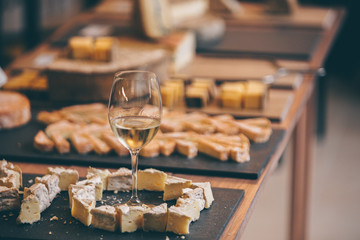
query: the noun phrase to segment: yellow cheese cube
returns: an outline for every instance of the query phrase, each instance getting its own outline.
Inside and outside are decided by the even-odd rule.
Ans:
[[[72,58],[77,59],[91,59],[91,58],[93,54],[93,47],[94,41],[92,37],[85,37],[78,36],[70,38],[69,43],[69,47],[71,51]]]

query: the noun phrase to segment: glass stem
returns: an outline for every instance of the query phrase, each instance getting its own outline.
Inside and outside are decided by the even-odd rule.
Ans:
[[[138,163],[138,155],[139,151],[130,151],[131,156],[132,170],[132,194],[131,198],[128,203],[130,205],[141,205],[141,202],[138,197],[137,192],[137,181]]]

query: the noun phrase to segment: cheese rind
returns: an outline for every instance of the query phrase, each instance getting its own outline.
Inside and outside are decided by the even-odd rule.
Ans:
[[[77,196],[78,199],[93,199],[95,202],[95,185],[91,184],[85,185],[81,185],[71,184],[69,187],[68,191],[69,197],[69,207],[72,208],[73,201],[73,197],[76,196]]]
[[[16,209],[20,208],[20,200],[19,196],[18,189],[17,189],[13,187],[11,188],[0,186],[0,212],[3,211],[13,210]]]
[[[31,224],[35,222],[40,220],[40,209],[39,202],[38,198],[34,195],[29,195],[28,197],[23,199],[21,206],[21,209],[18,217],[17,220],[18,223],[27,223]]]
[[[100,176],[95,175],[85,180],[77,182],[76,185],[94,185],[95,187],[95,200],[98,201],[102,199],[103,191],[103,183],[100,177]]]
[[[150,168],[149,169],[139,170],[138,173],[138,188],[139,190],[160,191],[164,191],[165,186],[165,182],[167,178],[167,174],[165,172]]]
[[[194,221],[198,220],[200,216],[201,206],[200,202],[196,199],[190,198],[178,198],[177,201],[176,206],[182,209],[180,210],[186,214],[186,215],[190,216],[191,220]]]
[[[166,181],[165,182],[165,186],[164,190],[163,199],[165,201],[175,199],[181,196],[182,194],[182,189],[190,187],[192,181],[190,180],[185,179],[172,176],[168,176]]]
[[[76,219],[83,223],[85,226],[89,226],[91,223],[92,219],[91,210],[95,207],[95,203],[96,203],[94,199],[80,199],[76,196],[74,196],[72,200],[72,202],[71,215]]]
[[[200,183],[192,183],[192,188],[202,188],[204,192],[205,206],[205,208],[210,208],[211,205],[214,200],[213,194],[212,191],[210,182],[202,182]]]
[[[143,216],[143,229],[144,231],[148,231],[165,232],[166,228],[167,220],[167,205],[168,204],[164,203],[163,204],[150,208],[146,210]]]
[[[48,191],[49,197],[49,201],[52,202],[52,201],[56,196],[61,191],[59,187],[59,178],[57,175],[53,174],[51,175],[49,174],[42,177],[36,177],[35,179],[35,183],[41,183],[45,185]]]
[[[44,211],[44,210],[50,206],[50,202],[48,189],[46,187],[43,183],[35,183],[29,188],[25,187],[24,190],[24,199],[31,195],[33,195],[38,199],[40,212]]]
[[[111,173],[108,177],[108,181],[107,190],[111,190],[116,191],[114,190],[124,191],[131,190],[132,186],[132,171],[126,168],[120,168],[115,172]]]
[[[202,188],[196,188],[192,189],[190,188],[186,188],[182,190],[182,198],[189,198],[197,200],[199,202],[200,210],[203,210],[205,208],[205,204],[204,191]]]
[[[49,167],[47,173],[50,174],[55,174],[59,176],[59,186],[62,192],[63,191],[67,191],[70,184],[74,184],[78,181],[79,177],[79,175],[77,171],[73,169],[66,169],[62,167],[58,167],[52,168],[54,167]]]
[[[6,161],[4,158],[0,163],[0,186],[13,187],[17,188],[18,190],[22,185],[22,172],[20,168],[18,166]]]
[[[91,224],[93,227],[109,231],[114,232],[116,231],[119,225],[118,215],[114,206],[108,206],[104,205],[96,208],[93,208],[91,211],[92,217]]]
[[[173,232],[180,235],[183,234],[189,234],[189,226],[191,222],[191,217],[184,213],[181,208],[174,206],[173,206],[168,209],[168,217],[166,229],[167,232]]]
[[[125,204],[124,205],[120,205],[116,207],[116,209],[119,215],[119,223],[120,229],[122,233],[127,232],[135,232],[137,229],[142,228],[143,216],[145,209],[143,206],[129,206]]]
[[[108,178],[109,175],[111,174],[109,170],[107,169],[104,170],[95,168],[89,167],[87,172],[87,176],[86,176],[88,179],[95,175],[101,176],[99,177],[101,178],[103,185],[103,190],[107,190]]]

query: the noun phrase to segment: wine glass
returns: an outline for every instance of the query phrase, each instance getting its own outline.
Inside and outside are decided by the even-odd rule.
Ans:
[[[137,180],[138,158],[138,153],[145,145],[151,141],[156,134],[160,125],[162,114],[162,107],[160,89],[158,78],[154,73],[147,71],[124,71],[116,73],[114,78],[112,87],[109,98],[108,113],[109,122],[113,132],[119,141],[130,151],[132,167],[132,194],[131,199],[126,203],[129,205],[143,205],[137,195]]]

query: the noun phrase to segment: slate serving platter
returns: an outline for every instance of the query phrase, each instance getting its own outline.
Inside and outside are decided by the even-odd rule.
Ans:
[[[18,215],[18,211],[6,212],[0,213],[0,238],[9,239],[85,239],[89,240],[94,239],[165,239],[167,235],[170,239],[181,239],[181,236],[172,233],[144,232],[140,230],[136,232],[132,233],[109,232],[91,227],[87,227],[75,219],[71,217],[68,200],[68,196],[67,192],[62,192],[52,203],[50,207],[41,214],[41,220],[31,225],[27,224],[16,224],[16,219]],[[210,208],[202,211],[198,221],[191,223],[190,228],[190,234],[186,235],[186,239],[205,239],[219,239],[227,224],[236,209],[244,197],[244,190],[213,188],[213,192],[215,200]],[[119,203],[125,203],[130,197],[130,193],[119,192],[117,195],[110,191],[104,193],[103,197],[104,203],[97,201],[97,206],[105,204],[111,205]],[[162,203],[161,197],[163,193],[159,192],[139,191],[139,197],[145,203],[159,204]],[[24,186],[30,186],[29,180],[35,178],[36,175],[24,174]],[[174,205],[176,201],[168,201],[168,206]],[[58,219],[54,221],[49,220],[55,215]]]
[[[165,171],[181,173],[204,175],[233,177],[237,178],[256,179],[260,176],[265,167],[284,135],[285,130],[274,130],[268,142],[259,144],[251,144],[250,156],[251,160],[245,163],[238,163],[231,161],[222,162],[214,158],[199,153],[197,157],[190,159],[176,153],[168,157],[161,156],[152,158],[147,158],[139,157],[139,168],[142,169],[152,167]],[[71,149],[71,153],[61,155],[55,151],[51,153],[43,153],[36,150],[33,146],[33,138],[39,130],[45,128],[44,124],[39,123],[33,119],[31,122],[24,126],[14,129],[0,131],[0,159],[4,158],[10,161],[15,161],[56,164],[73,165],[73,164],[86,166],[115,168],[122,167],[126,167],[131,168],[130,156],[124,156],[120,157],[114,153],[106,155],[99,155],[92,153],[85,155],[78,154],[75,149]]]

